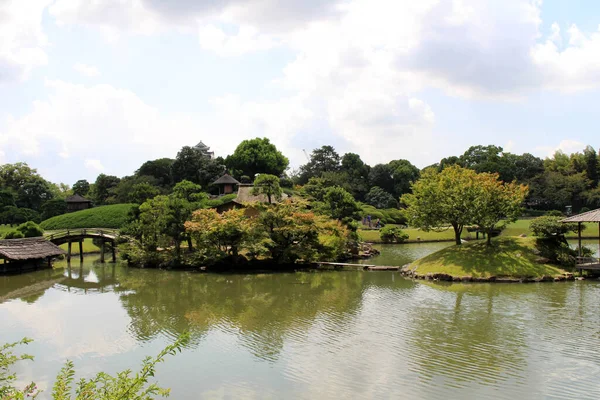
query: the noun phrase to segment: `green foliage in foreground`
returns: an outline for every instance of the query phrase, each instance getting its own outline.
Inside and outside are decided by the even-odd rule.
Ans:
[[[493,240],[489,246],[482,242],[472,243],[460,246],[451,246],[420,259],[410,265],[418,274],[437,273],[443,273],[455,276],[490,277],[490,276],[520,278],[528,277],[555,276],[565,272],[552,265],[540,263],[534,251],[536,242],[534,238],[499,237]]]
[[[167,356],[179,353],[189,340],[189,335],[184,334],[154,357],[148,357],[143,360],[141,370],[134,375],[131,370],[122,371],[113,376],[103,372],[98,373],[93,379],[80,379],[75,386],[75,397],[72,396],[74,387],[75,371],[73,362],[68,360],[56,378],[52,391],[52,400],[67,400],[71,399],[82,400],[99,400],[136,399],[143,400],[152,399],[156,397],[167,397],[171,391],[160,387],[155,383],[149,384],[148,379],[155,376],[156,365],[164,361]],[[16,346],[29,344],[31,339],[24,339],[19,342],[7,344],[0,346],[0,399],[10,399],[19,400],[38,397],[41,393],[33,381],[22,389],[14,387],[14,383],[17,378],[16,374],[10,372],[12,366],[20,361],[33,360],[31,355],[15,355],[13,350]]]
[[[128,214],[134,205],[132,204],[118,204],[98,207],[57,216],[44,221],[39,225],[45,230],[73,229],[80,228],[111,228],[118,229],[125,225],[128,219]]]

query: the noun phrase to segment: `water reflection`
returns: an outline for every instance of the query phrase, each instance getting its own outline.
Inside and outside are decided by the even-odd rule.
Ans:
[[[340,272],[240,275],[220,275],[133,269],[120,265],[87,262],[24,275],[0,278],[0,318],[3,322],[3,341],[30,335],[36,340],[31,350],[39,360],[23,372],[49,383],[67,357],[75,360],[79,372],[89,376],[100,370],[114,371],[136,367],[144,355],[153,354],[183,331],[192,331],[194,341],[186,351],[159,367],[160,383],[173,389],[173,398],[400,398],[419,399],[464,398],[600,398],[600,386],[595,383],[600,370],[600,355],[595,351],[600,342],[600,283],[580,282],[541,284],[450,284],[416,283],[391,272]]]

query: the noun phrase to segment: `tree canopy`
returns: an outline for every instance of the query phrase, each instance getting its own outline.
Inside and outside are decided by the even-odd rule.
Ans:
[[[274,175],[278,177],[283,174],[288,167],[289,163],[288,158],[284,156],[268,138],[254,138],[256,139],[244,140],[238,145],[233,154],[226,158],[225,163],[235,177],[247,176],[252,179],[258,174],[267,174]]]

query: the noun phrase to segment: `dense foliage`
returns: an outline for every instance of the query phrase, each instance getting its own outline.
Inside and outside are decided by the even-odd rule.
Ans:
[[[247,176],[252,179],[258,174],[268,174],[278,176],[282,175],[289,165],[289,160],[266,138],[254,138],[256,139],[244,140],[238,145],[233,154],[227,157],[225,161],[228,168],[235,177]]]
[[[384,226],[380,231],[380,237],[383,243],[401,243],[405,241],[409,238],[409,235],[407,234],[398,227],[392,226]]]
[[[536,246],[541,256],[551,261],[551,262],[565,266],[574,266],[578,250],[572,249],[569,244],[565,236],[568,233],[579,231],[578,224],[574,223],[565,223],[559,222],[564,218],[557,216],[543,216],[533,220],[530,225],[530,229],[536,237],[537,235]],[[589,255],[587,249],[582,249],[582,255]],[[585,225],[580,227],[584,229]]]
[[[473,170],[454,165],[444,169],[440,172],[434,169],[428,169],[412,187],[412,193],[402,196],[402,202],[407,205],[407,214],[411,225],[427,230],[438,229],[443,229],[450,226],[454,229],[456,245],[461,245],[461,235],[465,226],[476,224],[483,231],[488,232],[488,245],[490,233],[501,219],[511,221],[516,219],[521,213],[521,207],[527,192],[527,188],[521,185],[501,183],[497,178],[497,174],[478,173]]]

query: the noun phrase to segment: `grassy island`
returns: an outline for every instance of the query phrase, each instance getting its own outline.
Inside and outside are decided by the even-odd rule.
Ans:
[[[108,228],[119,229],[127,222],[128,214],[134,205],[132,204],[116,204],[96,207],[80,211],[65,214],[53,217],[42,222],[41,227],[46,230],[72,229],[81,228]]]
[[[451,246],[422,258],[410,264],[409,269],[414,276],[421,277],[436,275],[444,275],[456,278],[470,277],[475,279],[484,278],[513,278],[517,279],[565,276],[565,271],[552,265],[541,263],[535,252],[535,238],[507,237],[497,237],[489,246],[482,242],[471,243],[458,246]]]

